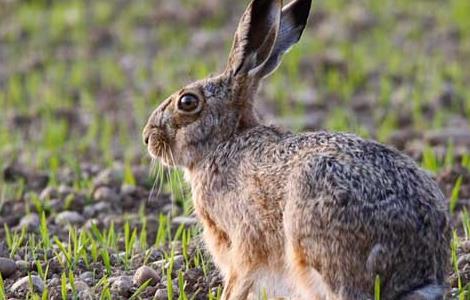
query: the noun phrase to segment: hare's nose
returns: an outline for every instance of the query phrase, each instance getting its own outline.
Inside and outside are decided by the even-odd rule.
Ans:
[[[150,137],[152,130],[156,128],[156,126],[151,124],[147,124],[144,129],[143,132],[143,140],[146,145],[148,145]]]

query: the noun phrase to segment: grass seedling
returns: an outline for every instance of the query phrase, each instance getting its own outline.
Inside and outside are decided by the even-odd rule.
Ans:
[[[178,274],[178,279],[179,295],[178,299],[181,300],[188,300],[188,298],[185,292],[185,285],[186,285],[183,274],[180,270]]]
[[[145,216],[142,216],[141,219],[142,226],[141,229],[139,236],[139,245],[141,250],[146,250],[148,246],[147,239],[147,220]]]
[[[150,284],[150,282],[153,280],[151,279],[146,280],[143,284],[139,286],[135,292],[133,293],[129,299],[129,300],[140,299],[139,297],[145,290]]]
[[[4,282],[1,273],[0,276],[0,300],[6,300],[6,295],[4,286]]]
[[[465,235],[465,239],[469,239],[470,237],[470,217],[468,211],[464,208],[462,212],[461,218],[464,231]]]
[[[164,245],[166,240],[167,240],[167,235],[169,235],[170,228],[169,227],[169,222],[168,217],[162,214],[161,213],[159,217],[159,221],[158,230],[156,236],[155,245],[156,247],[160,247]]]
[[[456,206],[458,202],[460,192],[463,178],[462,176],[459,176],[452,190],[451,196],[449,201],[449,205],[450,213],[453,214]]]
[[[49,270],[49,263],[47,263],[45,271],[43,268],[40,262],[38,261],[35,262],[35,263],[38,274],[44,282],[48,279],[47,278]]]
[[[66,260],[66,265],[68,268],[72,268],[72,256],[70,248],[70,245],[66,248],[64,244],[59,240],[57,236],[55,236],[54,239],[55,243],[58,247],[61,253],[62,253]]]
[[[186,229],[184,229],[182,233],[182,239],[181,237],[182,247],[182,254],[184,258],[186,267],[189,267],[190,258],[189,255],[189,245],[191,238],[191,231]]]
[[[41,215],[40,226],[39,230],[40,232],[41,239],[42,245],[45,251],[44,250],[45,256],[46,261],[47,259],[47,250],[49,250],[51,246],[50,238],[48,229],[47,225],[47,221],[46,216],[44,210]]]
[[[131,235],[131,231],[130,227],[129,222],[126,222],[124,226],[124,233],[125,251],[124,260],[123,260],[126,270],[128,269],[129,265],[129,261],[132,255],[134,247],[135,242],[137,238],[137,229],[134,229]]]
[[[112,273],[110,258],[108,251],[105,249],[101,249],[100,254],[103,261],[104,267],[105,265],[106,273],[109,277]]]
[[[439,167],[438,160],[432,148],[428,146],[426,146],[423,151],[422,163],[422,167],[434,173],[438,171]]]
[[[67,281],[67,277],[65,272],[63,272],[61,276],[61,292],[62,300],[67,300],[68,298]]]
[[[26,235],[26,227],[23,227],[19,235],[16,232],[12,234],[7,224],[4,224],[6,242],[8,247],[10,251],[10,257],[13,257],[22,245]]]
[[[77,291],[75,283],[75,279],[74,275],[72,271],[69,271],[69,278],[70,288],[72,292],[72,297],[73,299],[77,299]]]
[[[168,300],[172,300],[173,298],[173,284],[171,274],[172,273],[171,270],[173,268],[168,268],[167,271],[167,286]]]
[[[376,300],[380,300],[381,298],[381,283],[379,275],[377,275],[375,279],[374,286],[374,299]]]
[[[49,298],[49,292],[47,286],[43,291],[42,293],[41,300],[48,300]]]

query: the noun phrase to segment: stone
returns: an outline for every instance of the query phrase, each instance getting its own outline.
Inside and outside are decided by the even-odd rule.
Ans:
[[[42,190],[39,197],[42,201],[50,200],[58,197],[59,194],[56,188],[54,187],[49,186]]]
[[[75,225],[84,223],[85,220],[84,217],[77,212],[73,211],[65,211],[56,215],[55,219],[55,223],[58,225],[66,225],[68,224]]]
[[[27,228],[28,231],[32,231],[36,230],[39,226],[40,225],[40,221],[39,216],[35,213],[31,213],[26,215],[21,219],[18,227],[21,228]]]
[[[26,276],[16,281],[10,288],[11,292],[16,292],[22,290],[26,290],[30,289],[30,276]],[[31,280],[34,292],[41,293],[43,292],[44,288],[44,283],[42,279],[38,276],[32,274],[31,279]]]
[[[133,286],[132,279],[130,276],[120,276],[116,277],[113,277],[108,280],[111,284],[111,291],[116,293],[122,296],[127,297],[130,295],[130,292]]]
[[[146,282],[146,281],[150,280],[150,285],[155,285],[160,279],[159,273],[155,271],[155,270],[148,266],[141,266],[141,267],[137,269],[134,275],[133,280],[134,285],[139,286],[140,286]]]
[[[172,219],[172,223],[178,225],[192,226],[197,224],[197,220],[195,217],[183,216],[177,216]]]
[[[112,189],[106,186],[101,186],[97,188],[93,194],[94,201],[114,202],[118,202],[120,198],[118,194]]]
[[[6,278],[16,272],[17,268],[17,266],[14,261],[8,258],[6,258],[0,257],[0,273],[2,276],[2,278]]]
[[[122,183],[123,179],[123,170],[122,166],[103,170],[96,176],[93,182],[95,187],[104,186],[119,188]]]
[[[92,205],[86,206],[83,212],[84,216],[88,218],[94,217],[100,214],[101,213],[109,212],[111,209],[111,204],[107,202],[99,202],[97,203]]]
[[[167,289],[157,289],[156,291],[153,299],[158,300],[167,300],[168,298],[168,293]]]
[[[79,278],[83,281],[90,286],[93,286],[94,280],[94,274],[91,272],[87,271],[79,275]]]

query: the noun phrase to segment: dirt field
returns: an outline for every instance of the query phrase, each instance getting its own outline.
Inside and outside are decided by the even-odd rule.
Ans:
[[[0,299],[219,299],[221,291],[221,280],[199,238],[200,228],[193,213],[189,190],[180,172],[165,170],[157,163],[151,161],[142,142],[141,131],[151,111],[171,93],[186,83],[223,70],[236,24],[248,1],[210,0],[162,0],[30,1],[0,0],[0,187]],[[449,275],[450,299],[470,299],[470,216],[467,210],[470,205],[470,2],[466,0],[391,0],[377,1],[315,0],[307,29],[300,44],[287,55],[281,67],[263,86],[258,97],[258,111],[264,120],[296,131],[325,129],[351,132],[392,145],[410,155],[435,177],[448,199],[455,233],[452,245],[453,272]]]

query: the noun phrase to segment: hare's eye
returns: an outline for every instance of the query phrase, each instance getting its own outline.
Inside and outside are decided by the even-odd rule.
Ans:
[[[192,112],[196,110],[199,106],[199,100],[197,96],[193,94],[185,94],[179,98],[178,103],[178,109],[184,112]]]

